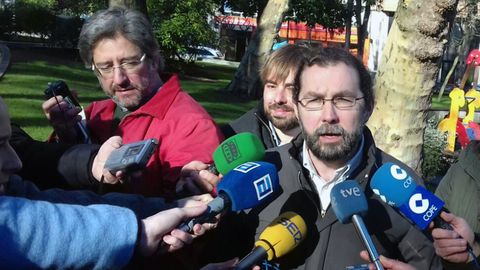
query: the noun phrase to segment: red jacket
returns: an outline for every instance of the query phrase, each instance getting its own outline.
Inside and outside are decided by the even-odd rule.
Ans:
[[[114,128],[113,123],[114,113],[116,105],[111,99],[94,102],[86,108],[87,124],[93,143],[104,143],[110,136],[117,135],[123,137],[123,143],[129,143],[155,137],[159,142],[159,146],[149,161],[141,181],[135,181],[125,186],[122,191],[141,194],[147,196],[159,196],[170,197],[174,195],[176,181],[179,177],[180,169],[187,163],[193,160],[198,160],[208,163],[212,163],[212,153],[222,140],[223,136],[211,117],[195,100],[181,89],[177,76],[173,75],[158,91],[149,101],[138,109],[124,117],[120,122],[118,128]]]

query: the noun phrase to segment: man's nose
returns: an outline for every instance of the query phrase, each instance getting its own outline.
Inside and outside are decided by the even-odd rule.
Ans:
[[[275,102],[278,104],[283,104],[287,103],[287,94],[284,88],[279,88],[276,93],[275,98]]]
[[[338,123],[338,117],[337,110],[331,100],[326,100],[328,101],[324,101],[323,107],[321,110],[321,118],[322,122],[331,123]]]
[[[113,72],[113,82],[118,85],[121,85],[125,83],[125,81],[128,81],[128,77],[126,71],[121,67],[115,67],[112,72]]]

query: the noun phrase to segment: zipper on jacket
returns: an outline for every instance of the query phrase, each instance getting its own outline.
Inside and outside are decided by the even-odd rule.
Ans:
[[[261,116],[256,113],[258,112],[255,112],[254,115],[258,120],[264,127],[268,132],[273,146],[278,146],[275,141],[274,137],[272,133],[272,131],[267,123],[263,120]],[[262,132],[260,129],[260,134],[262,134]]]
[[[326,210],[324,211],[322,207],[319,205],[317,203],[314,198],[312,198],[311,194],[310,196],[310,192],[305,192],[307,196],[316,207],[318,212],[322,218],[325,216],[326,212]],[[302,189],[306,190],[306,188],[304,186],[304,185],[301,180],[301,171],[298,171],[297,178],[302,188]]]

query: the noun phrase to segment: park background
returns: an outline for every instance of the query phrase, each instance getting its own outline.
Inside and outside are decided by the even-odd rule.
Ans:
[[[375,90],[378,100],[373,119],[369,123],[379,146],[417,170],[428,180],[441,175],[456,157],[456,153],[445,153],[445,136],[436,129],[438,122],[448,111],[450,103],[449,92],[462,78],[467,67],[465,60],[470,50],[479,47],[479,4],[477,0],[448,1],[418,1],[331,0],[327,1],[249,0],[186,0],[174,2],[158,0],[112,1],[0,0],[0,44],[4,49],[0,51],[1,67],[0,95],[6,100],[13,121],[21,126],[35,139],[45,140],[51,130],[41,108],[43,93],[48,83],[61,79],[78,92],[81,104],[86,105],[92,101],[105,97],[93,73],[82,65],[75,48],[82,22],[97,10],[116,5],[131,7],[146,13],[152,22],[167,64],[166,72],[180,73],[182,87],[206,108],[220,125],[235,119],[255,105],[261,93],[258,80],[258,70],[273,46],[280,43],[313,43],[325,46],[344,47],[360,58],[370,70],[376,82]],[[212,57],[203,53],[205,47],[222,53]],[[479,81],[472,71],[465,88]]]

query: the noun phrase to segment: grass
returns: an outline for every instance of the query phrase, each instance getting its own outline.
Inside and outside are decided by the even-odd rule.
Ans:
[[[438,96],[436,93],[432,98],[432,104],[431,109],[445,110],[449,110],[450,108],[451,100],[449,96],[447,95],[443,95],[440,100],[441,101],[437,101]]]
[[[43,93],[49,82],[60,79],[66,81],[70,88],[78,92],[81,103],[85,106],[93,101],[106,98],[92,72],[84,67],[75,51],[71,50],[45,49],[39,48],[35,49],[15,49],[11,51],[12,55],[11,67],[0,82],[0,94],[8,105],[12,121],[20,125],[34,138],[40,140],[45,140],[52,130],[40,106],[44,100]],[[236,118],[254,106],[257,102],[242,99],[223,90],[233,77],[236,67],[223,66],[210,63],[196,62],[198,63],[185,66],[181,73],[181,86],[202,105],[214,118],[218,124],[225,124]],[[450,105],[450,97],[444,96],[439,103],[434,95],[432,101],[432,109],[441,109],[448,110]]]
[[[44,100],[43,92],[49,82],[60,79],[64,80],[71,89],[78,92],[80,102],[84,106],[95,100],[104,99],[105,95],[99,86],[97,79],[91,71],[85,68],[74,51],[45,49],[13,49],[12,54],[12,60],[10,68],[0,82],[0,94],[7,104],[12,121],[20,125],[34,138],[40,140],[45,140],[52,130],[40,106]],[[204,107],[220,125],[227,123],[241,115],[254,106],[257,102],[242,99],[222,90],[227,86],[234,74],[236,68],[206,63],[199,63],[194,65],[189,65],[185,67],[181,81],[182,87]]]

